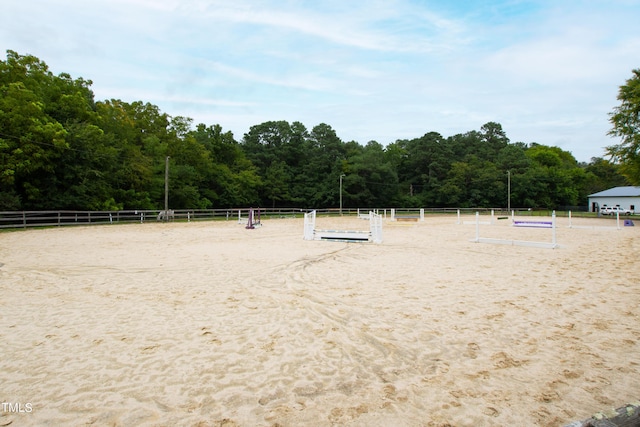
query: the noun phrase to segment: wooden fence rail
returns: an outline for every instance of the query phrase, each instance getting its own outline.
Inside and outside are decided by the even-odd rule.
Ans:
[[[81,225],[99,224],[170,221],[229,220],[237,220],[239,211],[242,217],[246,218],[250,208],[235,208],[231,209],[180,209],[170,210],[166,216],[163,210],[131,210],[109,211],[85,211],[63,210],[37,211],[10,211],[0,212],[0,229],[39,227],[47,227]],[[305,208],[260,208],[262,218],[302,218],[306,212],[314,210]],[[342,208],[342,215],[357,215],[359,211],[365,212],[374,211],[388,218],[391,214],[391,208],[373,208],[368,207],[359,209],[351,208]],[[424,208],[425,214],[455,214],[458,208]],[[420,212],[420,208],[394,208],[396,215],[414,215]],[[340,210],[336,208],[315,209],[319,215],[340,215]],[[501,212],[501,208],[469,208],[460,210],[470,214],[477,211],[484,212],[496,211]],[[529,212],[535,215],[537,212]]]

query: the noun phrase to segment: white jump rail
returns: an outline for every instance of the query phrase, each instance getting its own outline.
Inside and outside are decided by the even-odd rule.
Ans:
[[[304,221],[303,240],[310,240],[338,241],[345,242],[365,242],[382,243],[382,216],[371,211],[369,213],[369,231],[361,230],[328,230],[315,228],[316,216],[316,210],[304,214]]]
[[[473,242],[480,243],[499,244],[515,246],[523,246],[545,248],[553,249],[558,247],[556,235],[556,215],[554,210],[552,216],[551,227],[544,227],[547,228],[551,228],[552,232],[552,237],[551,242],[538,242],[532,241],[512,240],[506,239],[486,238],[480,237],[480,229],[479,212],[476,212],[476,236]]]

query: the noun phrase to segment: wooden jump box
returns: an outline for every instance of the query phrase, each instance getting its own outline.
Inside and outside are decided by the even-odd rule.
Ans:
[[[595,414],[588,419],[581,421],[577,421],[566,425],[565,427],[640,427],[640,402],[634,402],[619,408],[608,411],[602,411]]]

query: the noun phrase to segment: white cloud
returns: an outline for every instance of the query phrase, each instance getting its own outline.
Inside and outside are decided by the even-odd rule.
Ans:
[[[5,0],[0,18],[0,47],[38,56],[53,70],[92,80],[96,98],[152,101],[168,114],[194,117],[195,122],[218,123],[240,138],[251,126],[269,120],[301,121],[310,127],[322,122],[332,125],[344,140],[391,142],[400,138],[413,138],[434,130],[446,136],[476,129],[489,120],[502,123],[511,140],[561,146],[583,161],[603,153],[603,147],[611,144],[607,112],[615,105],[618,86],[631,76],[631,68],[639,68],[640,32],[636,21],[640,13],[638,2],[604,1],[570,3],[545,0],[501,1],[416,2],[409,0],[329,0],[318,2],[295,0],[91,0]]]

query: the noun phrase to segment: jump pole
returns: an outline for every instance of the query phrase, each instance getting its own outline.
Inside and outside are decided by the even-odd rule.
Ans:
[[[247,224],[245,228],[248,229],[253,229],[255,228],[253,224],[253,210],[251,207],[248,213],[248,219]]]

